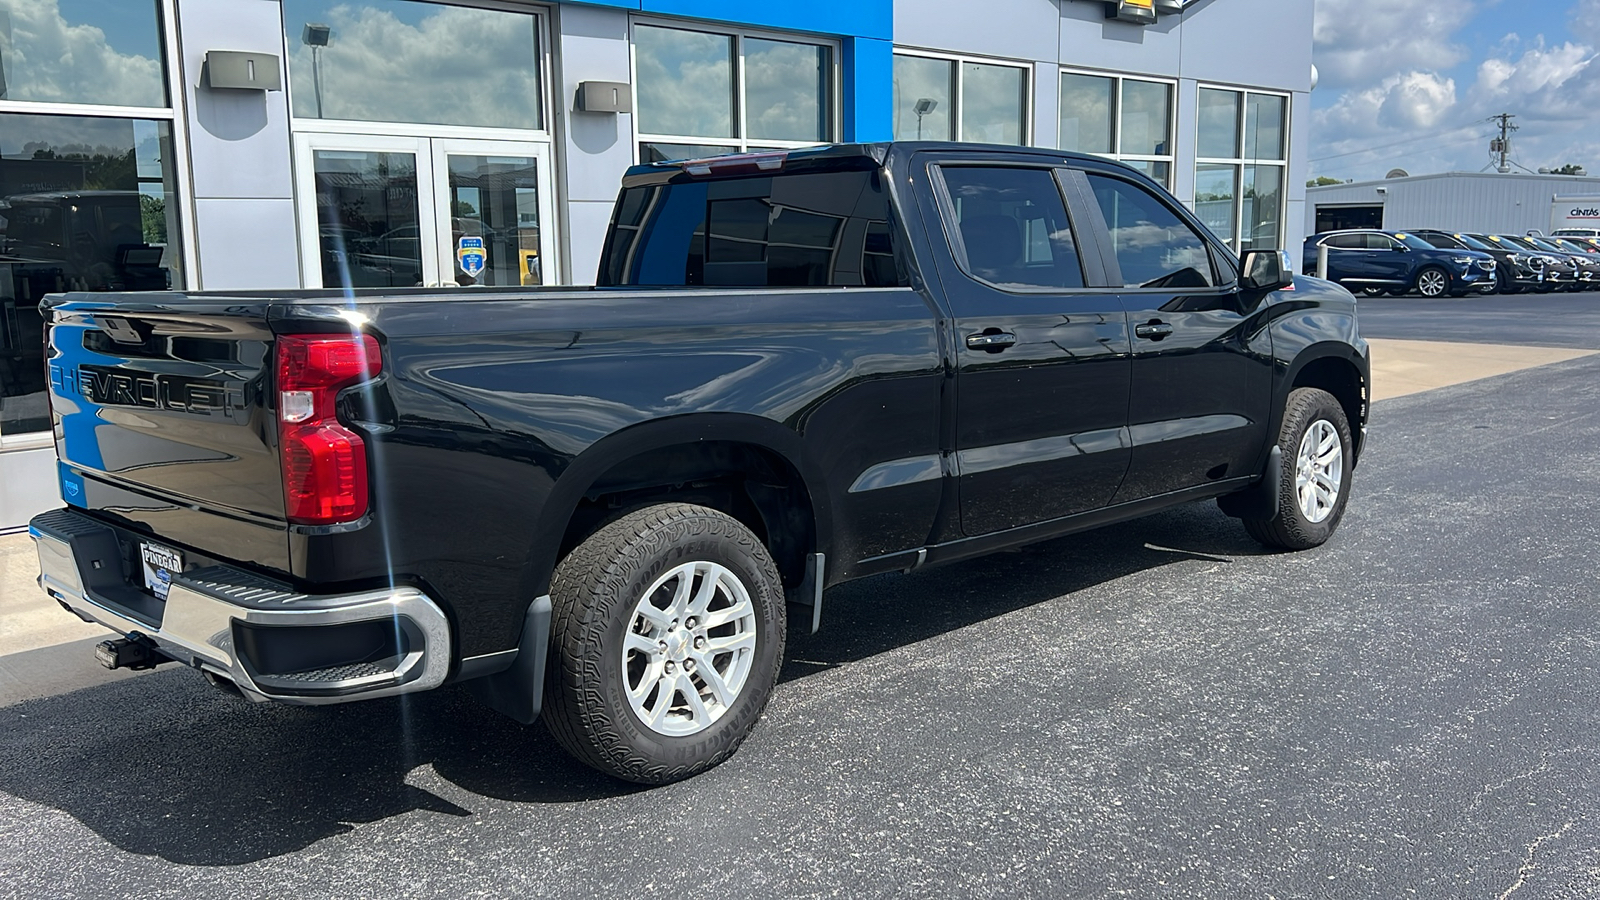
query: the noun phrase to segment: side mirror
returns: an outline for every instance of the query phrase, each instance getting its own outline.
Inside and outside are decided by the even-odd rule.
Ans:
[[[1265,292],[1278,290],[1293,284],[1293,276],[1287,254],[1281,250],[1247,250],[1241,257],[1242,276],[1240,285],[1247,290]]]

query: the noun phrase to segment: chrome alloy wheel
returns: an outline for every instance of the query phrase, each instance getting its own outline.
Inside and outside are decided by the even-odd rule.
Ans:
[[[746,587],[730,569],[712,562],[696,561],[676,566],[653,583],[634,608],[622,649],[624,687],[633,712],[646,727],[660,734],[679,737],[700,733],[723,716],[734,704],[748,681],[756,651],[756,612]]]
[[[1429,270],[1422,273],[1418,282],[1418,291],[1422,296],[1432,298],[1443,296],[1448,291],[1449,285],[1447,274],[1437,270]]]
[[[1320,523],[1332,514],[1339,497],[1342,481],[1342,442],[1334,425],[1325,419],[1319,419],[1312,423],[1303,436],[1297,453],[1296,480],[1297,499],[1301,513],[1312,524]]]

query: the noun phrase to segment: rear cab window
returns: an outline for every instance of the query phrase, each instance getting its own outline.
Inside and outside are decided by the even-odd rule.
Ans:
[[[627,187],[620,194],[598,277],[601,286],[688,286],[777,287],[834,286],[899,287],[910,283],[896,257],[897,234],[885,178],[879,169],[857,169],[671,182]]]

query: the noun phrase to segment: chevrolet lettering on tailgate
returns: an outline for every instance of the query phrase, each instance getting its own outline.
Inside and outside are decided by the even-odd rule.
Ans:
[[[73,368],[51,365],[50,369],[51,385],[60,393],[76,393],[98,405],[136,407],[207,415],[246,408],[243,386],[185,376],[138,373],[90,365]]]

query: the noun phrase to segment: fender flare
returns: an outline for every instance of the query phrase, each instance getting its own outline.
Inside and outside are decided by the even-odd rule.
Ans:
[[[736,413],[699,413],[640,422],[600,439],[569,463],[555,482],[541,510],[534,530],[532,551],[524,581],[526,596],[547,594],[561,544],[572,517],[585,494],[607,471],[631,458],[667,447],[711,441],[753,445],[779,456],[798,472],[811,504],[818,551],[826,553],[832,538],[831,508],[822,477],[808,464],[801,435],[781,423],[756,415]]]

